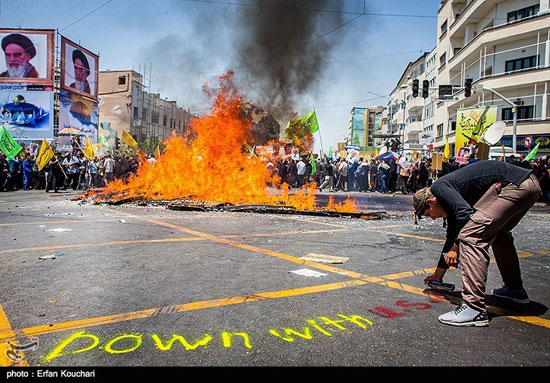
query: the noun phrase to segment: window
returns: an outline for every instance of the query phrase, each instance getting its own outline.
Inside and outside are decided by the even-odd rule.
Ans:
[[[147,120],[147,112],[148,112],[146,108],[143,108],[142,111],[142,118],[143,120]]]
[[[445,21],[441,26],[441,35],[444,35],[447,31],[447,20],[445,20]]]
[[[126,83],[126,76],[119,76],[118,79],[118,85],[125,85]]]
[[[441,56],[440,57],[440,67],[445,65],[446,63],[446,53],[445,53]]]
[[[151,118],[151,122],[155,124],[158,124],[159,122],[159,116],[158,112],[152,112]]]
[[[525,69],[536,67],[537,63],[537,56],[532,56],[528,57],[522,58],[506,61],[505,64],[505,71],[508,72]]]
[[[516,107],[517,115],[517,119],[519,120],[528,119],[532,119],[534,115],[534,107],[535,106],[532,105],[528,106],[520,106]],[[512,109],[513,108],[503,108],[502,111],[502,120],[513,120]]]
[[[443,135],[443,126],[445,125],[441,124],[439,125],[437,125],[437,133],[436,131],[437,137],[442,137]]]
[[[536,15],[539,11],[539,4],[508,13],[507,17],[507,21],[510,22],[519,20]]]
[[[135,119],[139,119],[139,111],[138,107],[133,107],[133,118]]]

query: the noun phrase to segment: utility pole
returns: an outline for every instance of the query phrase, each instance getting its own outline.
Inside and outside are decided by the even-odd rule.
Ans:
[[[493,89],[489,88],[483,86],[483,84],[478,84],[477,87],[476,91],[481,91],[486,90],[496,95],[501,98],[501,99],[507,103],[512,106],[513,122],[513,141],[512,145],[513,153],[516,154],[517,142],[517,105],[513,102],[502,95]]]

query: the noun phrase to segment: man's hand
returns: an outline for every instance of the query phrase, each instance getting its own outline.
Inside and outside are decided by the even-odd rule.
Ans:
[[[451,250],[446,254],[445,260],[448,265],[453,267],[457,267],[458,263],[458,247],[455,243]]]
[[[433,275],[429,276],[424,279],[424,283],[426,284],[430,281],[437,281],[442,282],[443,277],[445,274],[446,270],[441,268],[436,268],[436,270]]]

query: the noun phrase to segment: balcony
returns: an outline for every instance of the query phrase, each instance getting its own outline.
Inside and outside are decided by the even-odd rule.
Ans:
[[[410,123],[406,125],[405,129],[405,133],[407,136],[414,135],[412,136],[417,135],[423,131],[423,125],[422,121],[416,121]]]
[[[458,34],[464,34],[467,25],[469,20],[475,15],[484,15],[489,13],[501,0],[472,0],[462,11],[449,27],[448,33],[450,38],[451,38]]]
[[[416,98],[411,98],[411,100],[407,102],[406,107],[409,115],[410,114],[416,114],[421,110],[423,109],[424,105],[424,99],[421,97],[414,97]]]
[[[546,36],[550,19],[550,14],[543,14],[545,15],[536,16],[486,29],[480,33],[456,52],[457,53],[448,60],[449,71],[458,70],[464,61],[469,62],[468,58],[479,61],[480,49],[484,47],[492,47],[496,45],[502,45],[525,39],[532,38],[535,43],[537,42],[537,33]]]

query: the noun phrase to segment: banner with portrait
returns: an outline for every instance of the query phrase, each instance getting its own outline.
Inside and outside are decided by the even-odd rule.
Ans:
[[[60,84],[62,89],[76,93],[83,96],[97,100],[98,96],[98,56],[62,36],[61,39],[61,80]]]
[[[14,84],[6,84],[0,83],[0,125],[4,125],[12,137],[16,140],[34,140],[53,139],[54,95],[53,88],[36,85]]]
[[[470,140],[473,139],[479,142],[489,127],[497,121],[497,116],[498,106],[485,106],[487,107],[460,109],[457,110],[456,137],[455,140],[455,151],[460,147],[464,147],[469,146]]]
[[[60,93],[59,114],[59,127],[58,136],[73,137],[79,137],[82,148],[86,143],[86,137],[89,137],[92,144],[96,144],[98,139],[98,106],[97,101],[91,100],[74,93],[62,90]]]
[[[0,63],[0,83],[4,82],[11,83],[27,83],[47,85],[53,85],[54,81],[54,73],[53,69],[54,55],[54,46],[55,30],[15,29],[0,29],[0,43],[4,56]]]

